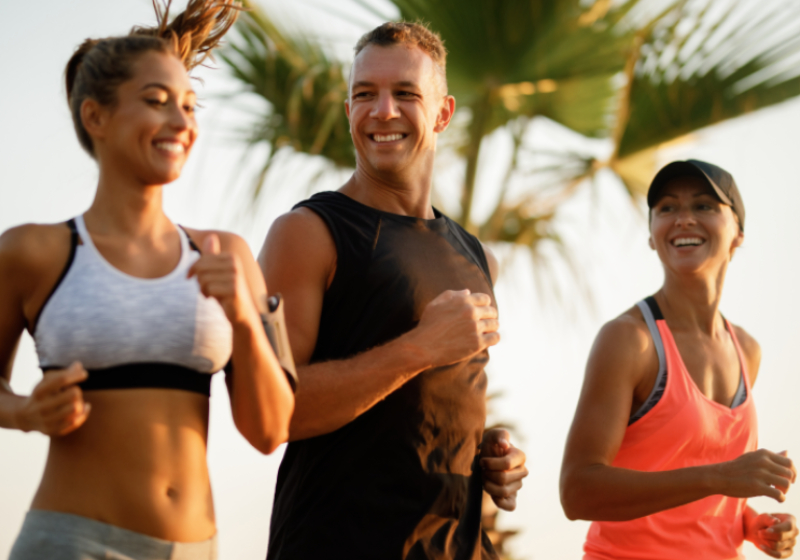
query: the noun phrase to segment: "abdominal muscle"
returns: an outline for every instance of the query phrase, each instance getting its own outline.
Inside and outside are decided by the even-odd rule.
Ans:
[[[33,501],[31,508],[75,514],[168,541],[193,542],[206,540],[216,534],[215,519],[206,456],[209,401],[204,395],[173,389],[114,389],[83,392],[84,398],[91,406],[91,412],[83,425],[68,435],[51,437],[48,457],[42,481]]]

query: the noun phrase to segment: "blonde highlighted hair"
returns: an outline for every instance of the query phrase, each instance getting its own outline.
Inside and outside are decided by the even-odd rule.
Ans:
[[[83,125],[80,112],[83,102],[90,97],[102,105],[113,106],[116,102],[116,92],[119,85],[132,78],[134,65],[140,56],[147,52],[157,52],[173,54],[181,61],[188,71],[200,64],[207,58],[236,20],[240,7],[236,0],[190,0],[185,10],[169,22],[170,0],[153,0],[158,25],[153,27],[133,27],[128,35],[101,39],[86,39],[73,54],[66,66],[65,75],[67,98],[73,122],[80,144],[90,155],[94,156],[93,142]]]

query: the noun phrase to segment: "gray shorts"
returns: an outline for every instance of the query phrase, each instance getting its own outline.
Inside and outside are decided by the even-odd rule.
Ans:
[[[43,510],[30,510],[26,515],[21,531],[11,551],[9,560],[217,560],[217,535],[203,542],[183,543],[165,541],[77,515]]]

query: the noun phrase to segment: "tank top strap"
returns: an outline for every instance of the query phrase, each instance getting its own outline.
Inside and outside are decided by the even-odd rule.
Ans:
[[[308,199],[298,203],[293,208],[308,208],[317,214],[325,223],[334,241],[337,252],[337,277],[340,271],[349,270],[353,267],[360,268],[367,264],[365,260],[370,256],[378,240],[382,218],[379,211],[360,203],[341,193],[332,190],[315,194]]]
[[[659,368],[654,385],[648,397],[635,413],[630,416],[628,424],[629,426],[645,415],[648,411],[652,409],[662,396],[666,387],[667,365],[666,354],[663,340],[656,321],[663,320],[663,316],[655,299],[651,296],[638,302],[637,306],[640,310],[644,318],[651,335],[656,351],[659,363]]]
[[[723,320],[734,344],[740,364],[740,381],[734,398],[731,404],[731,408],[735,408],[743,404],[747,399],[747,397],[751,391],[749,376],[749,372],[743,351],[739,342],[732,324],[723,315]]]

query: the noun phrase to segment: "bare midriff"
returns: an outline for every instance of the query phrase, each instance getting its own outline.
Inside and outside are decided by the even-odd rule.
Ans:
[[[75,514],[168,541],[193,542],[206,540],[216,534],[215,519],[206,458],[209,401],[206,396],[186,391],[167,389],[115,389],[84,392],[84,399],[91,404],[91,412],[83,426],[65,436],[51,437],[48,457],[42,481],[31,508]]]

